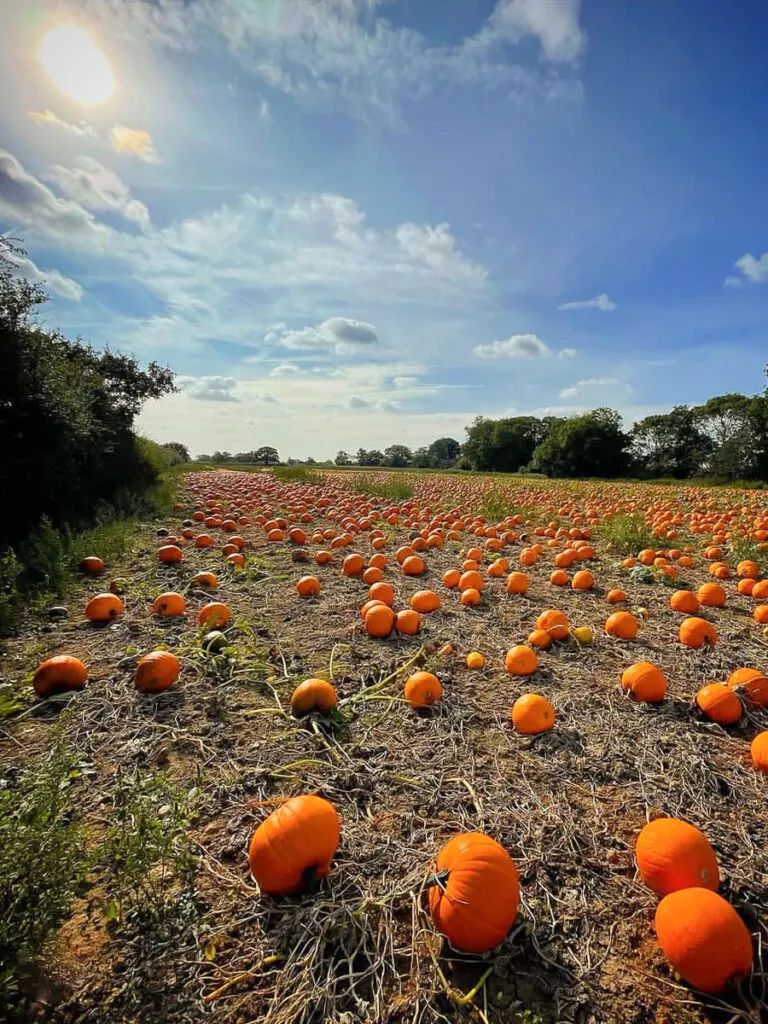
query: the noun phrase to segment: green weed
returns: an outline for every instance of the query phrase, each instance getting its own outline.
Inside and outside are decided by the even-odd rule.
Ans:
[[[402,501],[411,498],[414,492],[413,486],[405,480],[398,480],[376,483],[363,480],[354,486],[355,492],[360,494],[369,495],[394,501]]]
[[[86,858],[82,832],[72,813],[72,786],[78,773],[74,757],[59,740],[44,761],[15,779],[0,777],[0,1006],[12,1004],[19,994],[25,977],[45,946],[46,941],[67,917],[86,871]]]
[[[606,521],[600,528],[601,537],[607,542],[608,550],[626,554],[636,554],[643,549],[656,546],[656,541],[652,532],[647,525],[642,515],[617,515]]]
[[[275,467],[272,471],[273,476],[278,480],[285,482],[300,482],[317,485],[322,484],[322,476],[318,473],[301,466],[285,466],[281,467]]]

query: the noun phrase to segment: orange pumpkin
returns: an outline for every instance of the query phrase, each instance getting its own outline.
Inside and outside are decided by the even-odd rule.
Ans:
[[[512,709],[512,721],[516,730],[523,734],[538,734],[552,729],[555,721],[555,711],[550,702],[544,697],[535,693],[527,693],[516,700]]]
[[[482,575],[476,570],[470,570],[461,574],[458,584],[459,590],[463,592],[469,589],[473,589],[478,591],[482,591],[484,586],[484,581]]]
[[[300,597],[316,597],[321,591],[321,583],[315,576],[304,576],[297,581],[295,588]]]
[[[546,630],[553,640],[565,640],[568,636],[570,628],[570,623],[568,617],[561,611],[554,609],[549,609],[540,614],[536,620],[536,628]]]
[[[217,629],[226,625],[230,617],[230,610],[228,606],[221,602],[209,602],[200,609],[198,617],[199,624],[210,629]]]
[[[705,583],[698,589],[697,594],[698,599],[701,604],[708,607],[716,607],[721,608],[725,606],[726,600],[726,596],[725,591],[721,585],[716,583]]]
[[[393,587],[388,583],[384,581],[379,581],[369,587],[369,598],[372,600],[377,600],[391,607],[395,604],[395,593]]]
[[[104,593],[95,596],[88,601],[85,610],[86,618],[93,622],[104,623],[112,621],[123,613],[124,609],[123,603],[117,595],[110,593]]]
[[[477,954],[488,951],[503,941],[516,918],[519,902],[519,877],[514,863],[505,849],[493,839],[481,833],[464,833],[456,836],[443,847],[435,861],[436,878],[429,890],[429,910],[436,928],[458,951]]]
[[[158,596],[153,603],[153,609],[156,615],[163,617],[173,617],[185,615],[186,607],[186,602],[184,597],[180,594],[176,592],[168,592]]]
[[[699,610],[699,599],[692,591],[686,590],[679,590],[672,594],[670,598],[670,606],[672,610],[689,615],[694,614]]]
[[[440,599],[437,594],[429,590],[422,590],[416,592],[412,597],[410,603],[412,608],[420,613],[430,613],[436,610],[440,607]]]
[[[255,831],[249,846],[248,858],[251,874],[263,892],[271,894],[286,894],[299,891],[327,875],[338,846],[340,835],[340,824],[337,812],[329,801],[314,795],[306,795],[289,799],[274,811]]]
[[[739,721],[742,716],[743,708],[740,699],[729,686],[719,682],[715,682],[704,686],[698,692],[696,698],[696,704],[709,719],[720,724],[733,724]]]
[[[365,563],[363,557],[356,553],[351,553],[344,558],[342,565],[342,571],[345,576],[357,576],[362,574],[365,567]]]
[[[453,569],[445,572],[442,579],[443,583],[447,588],[452,589],[458,587],[461,577],[461,573],[457,570]]]
[[[661,817],[646,824],[639,834],[636,842],[635,857],[639,873],[644,882],[658,894],[663,895],[693,886],[698,886],[717,891],[720,881],[718,864],[713,850],[705,835],[696,827],[678,819]]]
[[[485,666],[486,660],[482,653],[478,652],[472,652],[466,656],[465,664],[469,670],[482,670]]]
[[[169,651],[155,651],[140,658],[137,665],[135,680],[135,687],[143,692],[156,693],[169,689],[177,679],[181,668],[178,658]]]
[[[432,672],[420,671],[409,677],[404,686],[404,697],[413,708],[424,708],[429,707],[441,700],[443,689],[438,679]]]
[[[752,595],[755,599],[764,600],[768,597],[768,580],[763,580],[756,583],[755,584],[752,590]]]
[[[337,706],[337,696],[335,688],[325,680],[315,678],[311,678],[299,684],[294,690],[290,698],[292,712],[298,718],[315,710],[325,714]]]
[[[326,550],[320,550],[316,552],[315,557],[316,564],[321,565],[329,563],[333,557],[331,552]]]
[[[615,604],[622,603],[627,601],[627,596],[624,591],[617,589],[611,589],[606,596],[607,603]]]
[[[556,586],[566,586],[570,580],[568,573],[561,569],[557,569],[551,573],[549,577],[549,582]]]
[[[762,625],[768,624],[768,604],[760,604],[753,611],[753,617],[755,621]]]
[[[728,687],[744,695],[748,705],[759,707],[768,707],[768,679],[761,671],[751,668],[741,668],[733,672],[728,680]]]
[[[506,583],[506,589],[509,594],[522,594],[528,591],[530,584],[530,580],[527,574],[517,571],[509,574]]]
[[[658,905],[655,916],[655,928],[659,944],[668,962],[687,983],[704,992],[721,993],[730,982],[747,976],[751,971],[753,959],[752,939],[748,929],[735,909],[719,895],[707,888],[692,887],[669,893]]]
[[[37,695],[42,698],[46,698],[55,693],[71,690],[80,690],[85,686],[88,676],[88,671],[83,662],[73,656],[59,655],[43,661],[36,670],[33,679],[33,687]]]
[[[577,590],[584,590],[584,591],[592,589],[594,585],[594,575],[588,570],[580,570],[574,574],[571,583],[572,589]]]
[[[755,768],[760,771],[768,773],[768,730],[758,733],[751,742],[750,750],[752,762]]]
[[[416,611],[412,609],[405,609],[398,612],[395,619],[395,630],[402,635],[414,635],[418,634],[421,624],[421,615]]]
[[[164,545],[158,549],[157,554],[158,560],[163,563],[178,563],[182,561],[183,555],[181,548],[175,545]]]
[[[688,617],[680,624],[679,631],[680,642],[693,649],[698,649],[707,644],[711,646],[717,642],[718,636],[717,631],[711,623],[699,617]]]
[[[370,566],[365,569],[362,575],[362,579],[364,583],[370,586],[383,580],[384,573],[380,568]]]
[[[216,589],[218,585],[218,581],[216,575],[212,572],[204,572],[197,572],[193,578],[193,582],[200,586],[206,587],[212,589]]]
[[[532,674],[538,669],[538,659],[534,651],[524,645],[517,645],[509,650],[506,654],[505,659],[505,666],[507,670],[511,675],[522,676],[527,676]]]
[[[741,560],[736,567],[736,572],[739,577],[746,578],[757,579],[759,575],[759,566],[755,561],[749,560]]]
[[[623,673],[621,679],[622,688],[631,694],[635,700],[651,703],[657,703],[663,700],[666,694],[667,686],[667,680],[661,670],[651,663],[646,661],[642,661],[629,666]]]
[[[611,615],[605,623],[605,631],[610,635],[622,640],[633,640],[637,635],[639,627],[637,620],[631,613],[624,611],[619,611]]]
[[[552,638],[549,632],[543,629],[535,629],[530,634],[527,641],[530,645],[536,648],[543,649],[552,645]]]
[[[395,612],[389,607],[383,603],[374,605],[365,613],[364,623],[365,629],[368,635],[376,638],[387,638],[391,633],[395,624]]]
[[[419,556],[414,554],[403,561],[402,566],[402,570],[405,575],[412,576],[421,576],[425,572],[426,566],[424,559]]]
[[[464,607],[474,607],[480,605],[482,601],[482,595],[476,588],[469,588],[461,592],[460,602]]]
[[[96,556],[88,556],[81,561],[80,566],[80,570],[85,573],[92,575],[98,574],[104,571],[105,566],[103,560]]]

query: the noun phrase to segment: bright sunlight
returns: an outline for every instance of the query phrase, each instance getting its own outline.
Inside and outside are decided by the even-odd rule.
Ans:
[[[98,103],[109,97],[114,89],[114,80],[108,59],[96,45],[87,30],[75,25],[63,25],[46,33],[42,43],[41,52],[42,62],[49,77],[60,90],[73,99],[84,104]]]

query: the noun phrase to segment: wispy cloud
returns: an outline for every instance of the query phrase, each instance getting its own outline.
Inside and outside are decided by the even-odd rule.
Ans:
[[[79,283],[56,270],[41,270],[31,259],[17,255],[12,252],[5,252],[5,258],[16,265],[18,275],[34,284],[40,284],[48,291],[66,300],[78,302],[82,299],[83,289]]]
[[[90,137],[94,138],[98,137],[98,133],[94,126],[83,120],[76,124],[67,121],[58,117],[55,113],[47,109],[43,111],[28,111],[28,116],[34,120],[37,124],[52,126],[79,137]]]
[[[585,391],[602,388],[621,389],[624,394],[631,394],[633,390],[631,386],[627,383],[621,384],[619,380],[615,378],[589,378],[578,381],[573,385],[562,389],[559,394],[560,398],[567,399],[576,397],[580,395]]]
[[[117,153],[133,155],[146,162],[155,163],[159,161],[159,157],[149,132],[143,129],[134,129],[117,123],[110,131],[109,136],[112,149]]]
[[[293,349],[324,349],[342,353],[355,349],[360,346],[368,346],[377,344],[378,338],[375,327],[369,323],[343,317],[333,317],[318,325],[291,330],[287,329],[283,324],[273,326],[264,338],[267,343]]]
[[[595,309],[604,312],[614,311],[617,307],[617,304],[611,300],[606,293],[602,293],[592,299],[567,302],[558,306],[558,310],[565,311],[572,310]]]
[[[149,228],[150,220],[149,211],[145,205],[133,197],[127,184],[115,173],[91,157],[79,157],[76,166],[71,169],[56,165],[45,177],[52,182],[69,198],[76,201],[84,208],[95,211],[108,211],[119,215],[145,229]]]
[[[236,379],[231,377],[198,377],[180,376],[175,380],[179,387],[191,398],[204,401],[225,402],[236,402],[239,400],[234,393],[238,383]]]
[[[731,276],[727,277],[724,282],[725,286],[739,288],[746,283],[753,284],[760,284],[768,282],[768,251],[757,258],[749,252],[734,262],[734,266],[740,273],[742,277]]]
[[[576,349],[561,349],[556,353],[535,334],[514,335],[509,338],[475,346],[473,350],[476,355],[483,359],[491,359],[506,358],[531,360],[551,357],[555,354],[564,357],[571,357],[576,355]]]

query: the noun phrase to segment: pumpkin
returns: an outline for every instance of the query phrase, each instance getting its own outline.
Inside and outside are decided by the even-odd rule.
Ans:
[[[761,580],[763,581],[756,582],[752,591],[752,596],[757,599],[762,600],[768,598],[768,580]]]
[[[696,698],[696,704],[711,721],[726,725],[738,722],[742,716],[743,708],[740,699],[733,690],[723,683],[717,682],[703,686],[698,692]]]
[[[509,594],[522,594],[528,591],[530,584],[530,580],[527,574],[516,571],[508,575],[506,583],[506,589]]]
[[[88,556],[83,559],[80,564],[80,570],[85,573],[92,575],[98,574],[104,571],[105,567],[103,560],[96,556]]]
[[[742,595],[751,596],[753,593],[755,585],[755,580],[749,576],[744,578],[740,579],[737,585],[737,592]]]
[[[301,683],[294,689],[290,700],[292,713],[298,718],[315,710],[325,714],[337,706],[337,695],[334,687],[323,679],[311,678]]]
[[[687,617],[679,626],[679,639],[682,644],[693,649],[699,649],[706,644],[713,645],[717,642],[718,636],[717,631],[711,623],[699,617]]]
[[[389,636],[394,628],[396,616],[394,611],[386,605],[382,604],[376,604],[367,611],[364,620],[365,629],[368,635],[378,638],[385,638]]]
[[[768,730],[758,733],[751,742],[750,751],[751,757],[754,767],[760,771],[768,773]]]
[[[426,566],[424,559],[415,554],[405,559],[402,565],[403,574],[410,576],[420,576],[425,572]]]
[[[662,701],[666,695],[667,681],[661,670],[651,663],[646,661],[640,661],[628,667],[622,674],[621,683],[623,690],[629,692],[635,700],[656,703]]]
[[[632,640],[637,636],[638,630],[638,623],[634,616],[630,613],[625,611],[619,611],[611,615],[605,623],[605,631],[610,635],[623,640]]]
[[[755,579],[759,576],[759,566],[755,561],[749,560],[744,560],[739,562],[736,568],[736,572],[739,577]]]
[[[577,590],[589,590],[593,588],[594,584],[594,575],[588,570],[580,570],[574,574],[571,583],[572,589]]]
[[[473,589],[479,592],[483,590],[484,582],[482,575],[476,570],[470,570],[463,573],[460,577],[458,584],[459,590],[463,592],[470,589]]]
[[[377,600],[391,607],[395,602],[395,593],[393,588],[389,583],[382,581],[378,581],[369,587],[368,595],[371,600]]]
[[[657,907],[655,918],[655,928],[658,941],[666,960],[687,983],[705,992],[721,993],[730,982],[747,976],[752,969],[753,951],[751,935],[739,914],[726,900],[708,888],[692,887],[667,894]]]
[[[440,701],[443,690],[438,678],[431,672],[420,671],[409,677],[404,686],[404,697],[413,708],[427,708]]]
[[[753,617],[755,621],[762,625],[768,624],[768,604],[757,605],[753,611]]]
[[[369,586],[374,584],[383,580],[384,576],[383,571],[379,568],[370,566],[363,571],[362,578],[363,582]]]
[[[367,612],[373,607],[385,605],[383,601],[377,599],[373,599],[366,602],[361,608],[361,617],[364,623]]]
[[[725,606],[726,598],[725,591],[721,585],[716,583],[705,583],[697,590],[697,596],[700,603],[705,606],[721,608]]]
[[[198,617],[198,621],[200,625],[212,629],[225,626],[229,620],[230,616],[230,610],[228,606],[221,602],[209,602],[200,609]]]
[[[694,614],[699,610],[699,599],[692,591],[686,590],[678,590],[671,595],[669,604],[672,610],[689,615]]]
[[[554,709],[550,702],[543,696],[535,693],[526,693],[516,700],[513,706],[511,716],[513,725],[517,731],[523,734],[537,734],[552,729],[556,718]]]
[[[318,596],[321,590],[321,583],[315,576],[304,576],[297,581],[295,588],[299,596],[304,598]]]
[[[536,629],[532,631],[527,640],[528,644],[535,648],[542,649],[549,647],[552,643],[552,638],[548,631],[541,629]]]
[[[454,837],[441,849],[435,862],[436,878],[429,890],[429,910],[435,926],[458,951],[477,954],[488,951],[503,941],[515,920],[519,903],[519,876],[515,865],[508,853],[498,842],[481,833],[464,833]]]
[[[532,674],[538,669],[538,658],[534,651],[524,645],[516,645],[507,652],[505,656],[505,666],[507,670],[511,675],[522,676],[527,676]]]
[[[718,864],[713,850],[705,835],[693,825],[679,819],[663,817],[647,823],[638,835],[635,848],[635,858],[641,879],[656,893],[663,895],[693,886],[698,886],[717,891],[720,881]]]
[[[480,670],[484,668],[486,660],[483,654],[475,651],[468,654],[466,658],[466,665],[468,669],[475,670]]]
[[[552,572],[549,578],[550,583],[557,586],[566,586],[569,582],[570,579],[567,572],[561,569],[557,569]]]
[[[563,612],[555,609],[549,609],[539,615],[536,621],[536,628],[546,630],[553,640],[565,640],[569,634],[570,624],[568,618]]]
[[[465,590],[461,593],[460,602],[464,607],[473,607],[482,604],[482,594],[476,589],[470,588]]]
[[[137,665],[135,680],[135,687],[143,692],[156,693],[169,689],[177,679],[181,668],[179,660],[175,655],[167,651],[155,651],[140,658]]]
[[[452,589],[458,587],[461,578],[461,574],[456,568],[445,572],[442,578],[442,582],[447,588]]]
[[[355,553],[351,553],[344,558],[342,565],[342,571],[345,576],[357,576],[362,574],[365,567],[365,563],[363,557],[359,554]]]
[[[296,892],[327,876],[339,843],[340,824],[337,812],[329,801],[314,795],[304,795],[287,800],[263,821],[253,834],[249,847],[248,860],[251,874],[263,892],[276,895]]]
[[[178,563],[182,561],[183,555],[181,548],[175,545],[164,545],[158,549],[157,554],[158,560],[163,563]]]
[[[416,592],[412,597],[410,602],[412,609],[420,613],[429,613],[437,610],[440,606],[440,599],[437,594],[430,590],[422,590]]]
[[[743,694],[748,705],[759,707],[768,707],[768,679],[760,670],[749,668],[741,668],[733,672],[728,680],[728,687]]]
[[[218,585],[218,581],[216,575],[212,572],[204,572],[198,572],[193,578],[193,582],[200,586],[206,587],[212,589],[216,589]]]
[[[397,613],[395,619],[395,630],[402,635],[416,635],[419,631],[421,624],[421,615],[416,611],[412,609],[404,609]]]
[[[316,552],[315,557],[316,564],[321,565],[326,564],[330,562],[332,558],[332,552],[325,550],[320,550]]]
[[[42,698],[46,698],[57,692],[82,689],[85,685],[88,677],[88,671],[83,662],[73,656],[59,655],[43,661],[36,670],[33,679],[33,687],[37,695]]]
[[[186,608],[186,602],[184,597],[180,594],[176,592],[168,592],[158,596],[153,603],[153,609],[156,615],[163,617],[171,617],[184,615]]]
[[[615,604],[622,603],[627,601],[627,596],[625,592],[619,589],[611,589],[606,596],[607,603]]]
[[[571,635],[580,645],[587,645],[592,643],[593,639],[593,632],[590,626],[579,626],[571,629]]]
[[[197,548],[203,548],[212,547],[215,542],[213,537],[207,534],[200,534],[195,538],[195,542],[194,546]]]
[[[103,593],[92,597],[85,606],[85,617],[94,622],[101,623],[110,622],[123,613],[124,609],[123,603],[118,596],[112,593]]]

